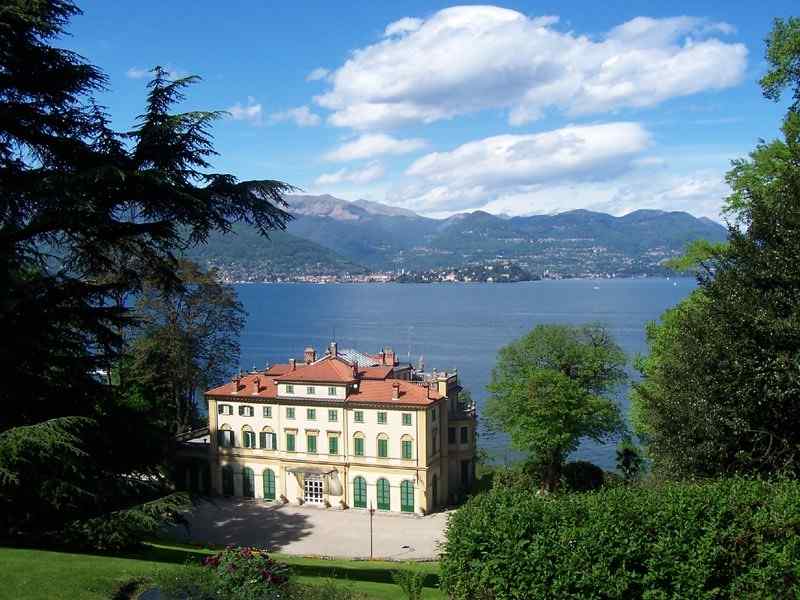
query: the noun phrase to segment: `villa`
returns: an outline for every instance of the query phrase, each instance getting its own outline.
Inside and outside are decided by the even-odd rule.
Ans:
[[[429,372],[401,363],[390,348],[372,356],[352,349],[339,350],[335,341],[320,358],[312,347],[305,348],[304,357],[234,377],[231,382],[206,392],[209,429],[201,435],[186,436],[181,452],[187,487],[228,496],[246,497],[278,502],[423,514],[429,513],[456,499],[474,481],[476,417],[474,407],[461,401],[457,372]]]

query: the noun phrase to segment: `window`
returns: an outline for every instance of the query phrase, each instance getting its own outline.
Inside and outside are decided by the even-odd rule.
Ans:
[[[307,410],[307,420],[312,420],[310,421],[316,420],[316,409],[310,408],[308,409]]]
[[[379,438],[377,443],[378,449],[378,457],[383,458],[388,457],[388,439],[383,438]]]
[[[328,395],[331,396],[336,396],[336,388],[335,386],[331,386],[329,387],[328,388]]]
[[[408,480],[401,481],[401,512],[414,512],[413,506],[414,504],[414,494],[413,483]]]
[[[411,426],[412,424],[412,417],[411,413],[403,413],[402,416],[402,425],[405,426]]]
[[[354,422],[358,423],[362,423],[364,422],[364,418],[363,411],[357,410],[355,411],[354,412]]]
[[[224,404],[219,404],[218,407],[218,414],[223,415],[232,415],[233,413],[233,409],[232,405]]]
[[[354,452],[355,456],[364,456],[364,437],[354,437]]]
[[[263,431],[259,433],[260,443],[260,448],[268,450],[273,450],[277,449],[276,434],[271,432]]]
[[[380,424],[386,424],[387,420],[387,413],[384,411],[379,411],[377,414],[377,423]]]
[[[256,441],[255,432],[247,430],[243,430],[242,434],[243,448],[256,448]]]
[[[293,407],[287,407],[286,410],[286,418],[292,420],[296,419],[295,418],[295,408]]]
[[[238,411],[240,416],[243,416],[250,417],[254,416],[254,408],[251,406],[244,405],[240,405]]]
[[[412,459],[413,455],[413,444],[411,439],[405,439],[401,441],[402,454],[402,458],[408,460]]]
[[[272,418],[272,407],[270,406],[266,406],[264,407],[263,408],[263,417],[266,418]]]
[[[455,444],[456,442],[456,429],[453,427],[449,427],[448,430],[448,443],[451,444]]]
[[[334,409],[330,409],[329,411],[328,409],[328,421],[331,422],[337,422],[338,420],[338,411]]]
[[[286,433],[286,450],[289,452],[295,452],[295,434],[291,433]]]
[[[328,438],[329,444],[329,455],[338,455],[338,436],[331,436]]]
[[[317,435],[307,435],[307,453],[317,453]]]
[[[315,393],[315,387],[313,386],[307,386],[307,388],[306,393],[309,395],[314,395]]]
[[[267,500],[276,500],[276,493],[275,476],[274,472],[270,469],[265,469],[263,473],[263,486],[264,498]]]
[[[242,471],[243,488],[242,493],[243,496],[253,498],[255,495],[255,485],[254,474],[253,470],[245,466]]]
[[[466,426],[460,428],[460,443],[463,444],[467,444],[468,442],[468,427],[464,427]]]
[[[377,508],[380,510],[390,510],[390,488],[388,480],[382,478],[377,481]]]
[[[289,394],[294,394],[294,386],[291,384],[287,384],[286,387],[286,393]]]
[[[231,430],[219,430],[218,433],[218,446],[225,448],[230,448],[234,447],[234,432]]]
[[[355,508],[367,508],[367,488],[365,479],[359,476],[354,478],[353,483],[354,494],[353,495],[353,504]]]

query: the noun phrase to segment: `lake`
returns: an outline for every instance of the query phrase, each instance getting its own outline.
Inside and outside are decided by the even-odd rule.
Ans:
[[[416,364],[421,354],[426,369],[458,370],[461,383],[471,392],[480,412],[498,349],[541,323],[578,324],[597,321],[607,326],[632,361],[635,355],[647,352],[644,329],[646,323],[658,319],[662,312],[682,300],[695,286],[694,279],[633,279],[540,281],[510,284],[455,283],[451,284],[248,284],[235,286],[249,316],[241,340],[241,365],[244,370],[301,356],[307,344],[321,352],[333,338],[341,348],[354,347],[366,352],[376,352],[385,345],[394,348],[401,360]],[[613,467],[615,444],[584,443],[573,457],[592,461],[605,469]],[[479,444],[488,450],[494,460],[507,461],[516,457],[502,435],[490,435],[481,426]],[[620,389],[618,396],[622,408],[628,411],[627,389]]]

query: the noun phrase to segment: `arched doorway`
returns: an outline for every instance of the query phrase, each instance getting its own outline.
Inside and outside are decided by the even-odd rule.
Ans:
[[[362,477],[358,476],[353,479],[353,505],[357,508],[367,508],[367,487],[365,479]]]
[[[413,483],[407,479],[401,482],[400,492],[401,490],[401,511],[410,513],[414,512],[414,490]]]
[[[380,510],[390,510],[390,486],[388,480],[382,478],[377,480],[377,508]]]
[[[222,491],[223,495],[228,496],[234,496],[234,487],[233,470],[230,465],[222,466]]]
[[[255,488],[254,473],[252,469],[248,467],[244,467],[242,470],[242,493],[244,497],[254,498],[255,494]]]
[[[263,488],[264,498],[267,500],[276,500],[276,491],[275,476],[274,472],[270,469],[265,469],[263,473]]]

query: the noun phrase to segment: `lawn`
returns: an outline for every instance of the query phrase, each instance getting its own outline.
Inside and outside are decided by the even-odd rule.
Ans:
[[[173,568],[190,560],[196,560],[210,551],[179,545],[149,544],[140,552],[123,555],[84,554],[4,547],[0,548],[0,599],[29,600],[39,599],[58,600],[96,600],[112,598],[117,591],[134,580],[152,575],[155,571]],[[277,554],[273,556],[290,565],[297,581],[312,584],[329,577],[348,582],[352,587],[374,599],[402,599],[402,591],[392,581],[391,572],[401,566],[397,562],[330,560],[289,556]],[[425,600],[443,599],[444,595],[438,590],[438,563],[422,563],[416,566],[427,574]]]

